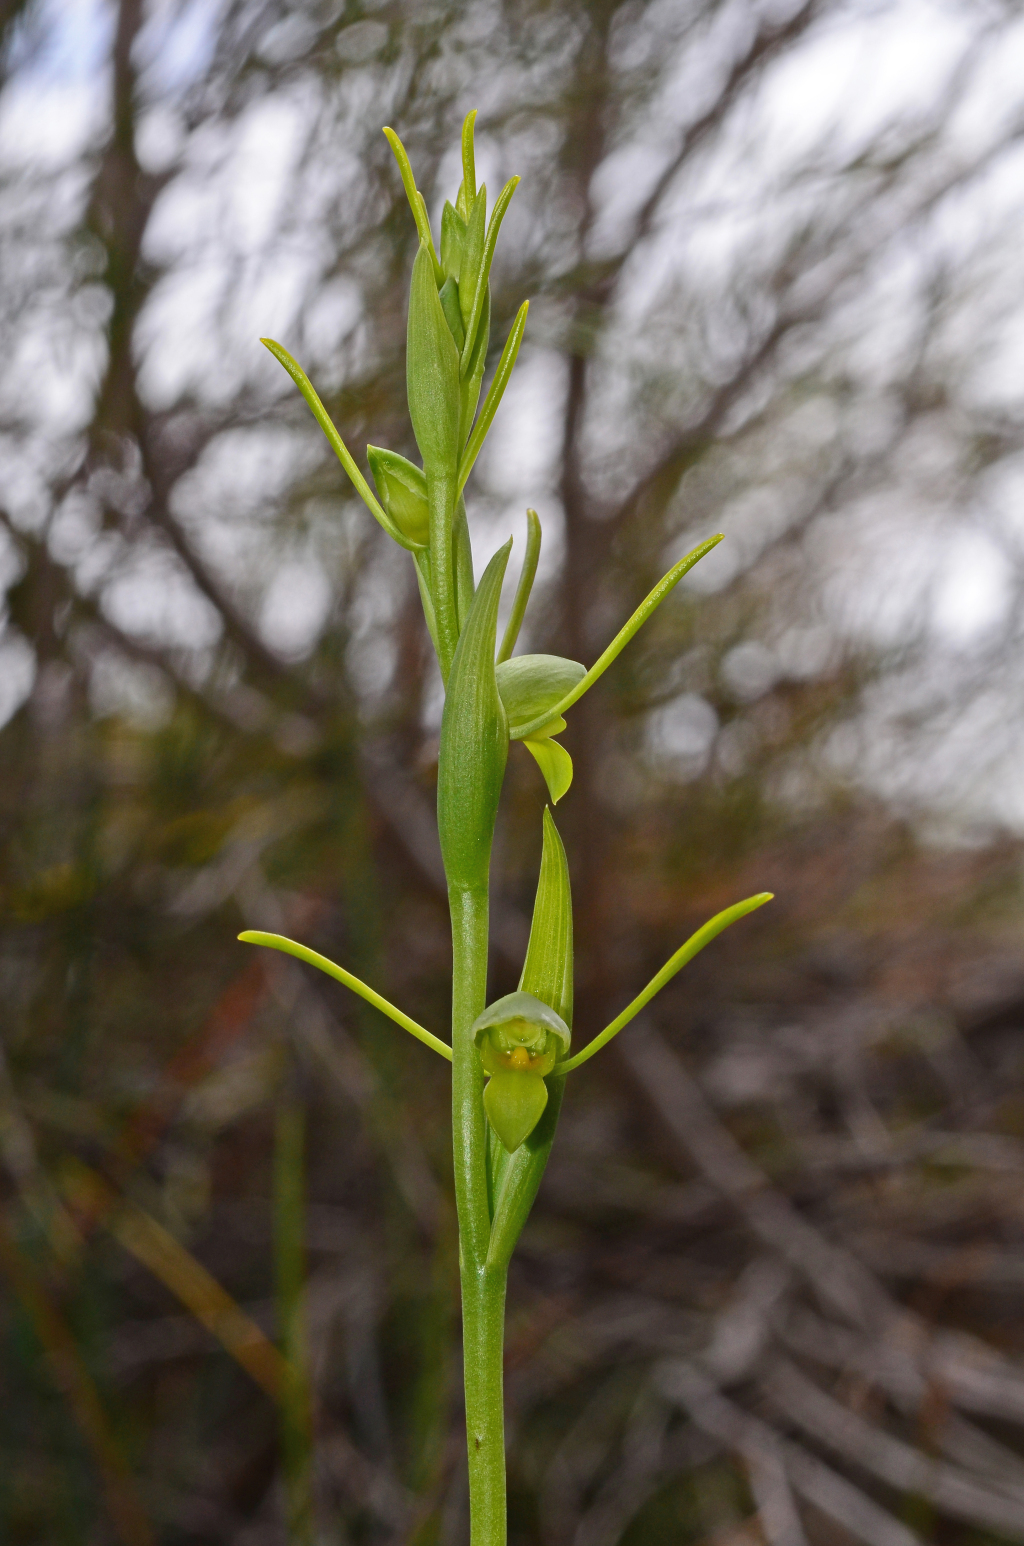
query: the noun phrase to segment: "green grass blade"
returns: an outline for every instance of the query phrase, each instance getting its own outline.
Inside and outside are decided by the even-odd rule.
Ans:
[[[458,489],[461,494],[488,432],[514,367],[525,329],[529,305],[527,300],[519,310],[505,345],[494,377],[461,458],[458,476]]]
[[[614,661],[635,634],[685,574],[723,539],[723,534],[717,534],[701,544],[674,566],[658,583],[596,662],[574,688],[558,703],[528,723],[510,727],[511,739],[522,739],[539,729],[551,719],[562,716],[597,680]]]
[[[351,455],[304,371],[286,349],[274,340],[265,337],[260,339],[288,373],[298,387],[341,464],[358,492],[377,521],[392,538],[407,550],[415,551],[415,546],[404,535],[379,503]]]
[[[727,927],[771,900],[773,893],[759,893],[717,914],[703,926],[677,951],[644,989],[619,1016],[575,1056],[558,1066],[558,1073],[566,1074],[580,1066],[600,1050],[641,1011],[666,984],[706,945]]]
[[[49,1364],[55,1386],[77,1424],[98,1468],[114,1533],[123,1546],[154,1546],[155,1536],[137,1498],[134,1483],[121,1442],[109,1420],[79,1342],[58,1301],[54,1299],[49,1283],[9,1231],[5,1220],[0,1217],[0,1266],[31,1322],[42,1353]]]
[[[527,535],[525,556],[509,619],[495,663],[500,664],[510,658],[514,649],[529,600],[538,564],[542,539],[541,523],[535,510],[527,508]]]
[[[247,930],[238,935],[239,941],[265,946],[291,955],[323,971],[345,985],[427,1046],[451,1063],[452,1057],[451,1048],[352,974],[318,953],[286,937],[261,931]]]

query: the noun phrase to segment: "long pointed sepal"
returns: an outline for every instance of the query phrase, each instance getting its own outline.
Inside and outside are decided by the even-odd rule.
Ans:
[[[560,1066],[562,1072],[567,1074],[585,1062],[612,1040],[699,951],[727,927],[773,899],[773,893],[758,893],[717,914],[700,929],[677,951],[644,989],[622,1012],[619,1016],[575,1056]]]
[[[441,267],[435,250],[424,200],[416,185],[409,158],[404,146],[395,131],[389,127],[384,127],[383,131],[395,157],[420,240],[429,250],[437,286],[441,285],[443,278]]]
[[[500,665],[510,658],[515,647],[528,604],[537,570],[542,542],[542,530],[539,516],[535,510],[528,508],[526,513],[527,519],[526,551],[511,611],[501,645],[496,658],[496,664]]]
[[[636,633],[685,574],[723,539],[723,534],[717,534],[701,544],[677,563],[658,583],[641,604],[595,663],[570,692],[551,708],[548,718],[560,716],[586,692],[610,666]],[[510,732],[511,739],[523,739],[531,735],[545,723],[545,716],[539,716],[526,723],[511,725]]]
[[[507,339],[492,382],[478,417],[461,456],[458,475],[458,488],[460,492],[464,488],[476,459],[482,447],[514,367],[525,329],[530,301],[525,301],[520,308]]]
[[[284,936],[261,931],[247,930],[237,936],[241,942],[256,944],[281,951],[316,967],[347,987],[448,1061],[453,1061],[451,1048],[352,974],[320,954]]]
[[[411,551],[422,545],[410,540],[394,522],[375,497],[303,369],[284,347],[272,339],[265,337],[259,340],[280,363],[298,387],[346,473],[371,512],[385,531],[400,545]]]

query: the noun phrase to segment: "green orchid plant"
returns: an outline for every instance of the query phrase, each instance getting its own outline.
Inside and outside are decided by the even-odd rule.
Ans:
[[[479,402],[490,341],[490,269],[499,231],[519,179],[507,182],[487,219],[487,187],[476,185],[473,112],[462,132],[462,181],[455,203],[444,204],[439,255],[405,149],[390,127],[384,130],[397,161],[420,240],[411,278],[407,350],[408,406],[422,467],[389,450],[369,445],[366,452],[376,494],[347,449],[303,370],[278,342],[263,340],[298,386],[356,490],[388,535],[410,553],[445,689],[438,767],[438,826],[450,904],[453,954],[451,1045],[434,1035],[342,967],[289,938],[248,930],[239,939],[289,953],[336,978],[452,1065],[454,1175],[460,1242],[465,1394],[472,1546],[502,1546],[507,1537],[502,1377],[506,1281],[509,1262],[534,1200],[551,1150],[567,1076],[614,1038],[674,975],[723,929],[771,899],[768,892],[749,897],[715,916],[686,942],[636,998],[577,1054],[569,1056],[573,1010],[573,924],[567,859],[549,806],[544,808],[542,854],[530,935],[518,991],[487,1005],[489,875],[493,834],[510,742],[521,741],[540,767],[553,806],[567,794],[574,776],[571,758],[555,737],[565,728],[565,714],[597,681],[682,577],[722,539],[712,535],[670,569],[592,666],[545,654],[513,654],[528,604],[542,541],[537,512],[529,510],[526,553],[504,637],[497,647],[498,607],[512,540],[494,553],[476,584],[463,490],[508,383],[524,333],[529,302],[522,303],[481,406]]]

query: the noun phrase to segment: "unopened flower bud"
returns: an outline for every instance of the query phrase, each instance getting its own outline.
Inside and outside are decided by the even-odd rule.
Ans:
[[[390,518],[410,543],[422,548],[427,547],[429,536],[429,512],[425,476],[421,469],[398,453],[368,444],[367,457],[381,502]]]

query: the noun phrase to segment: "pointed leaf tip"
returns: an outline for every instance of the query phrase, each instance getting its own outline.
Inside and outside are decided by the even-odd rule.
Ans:
[[[686,941],[624,1011],[577,1054],[562,1065],[562,1072],[571,1072],[599,1051],[645,1007],[651,1000],[687,963],[728,926],[746,916],[773,898],[773,893],[758,893],[718,913]]]

